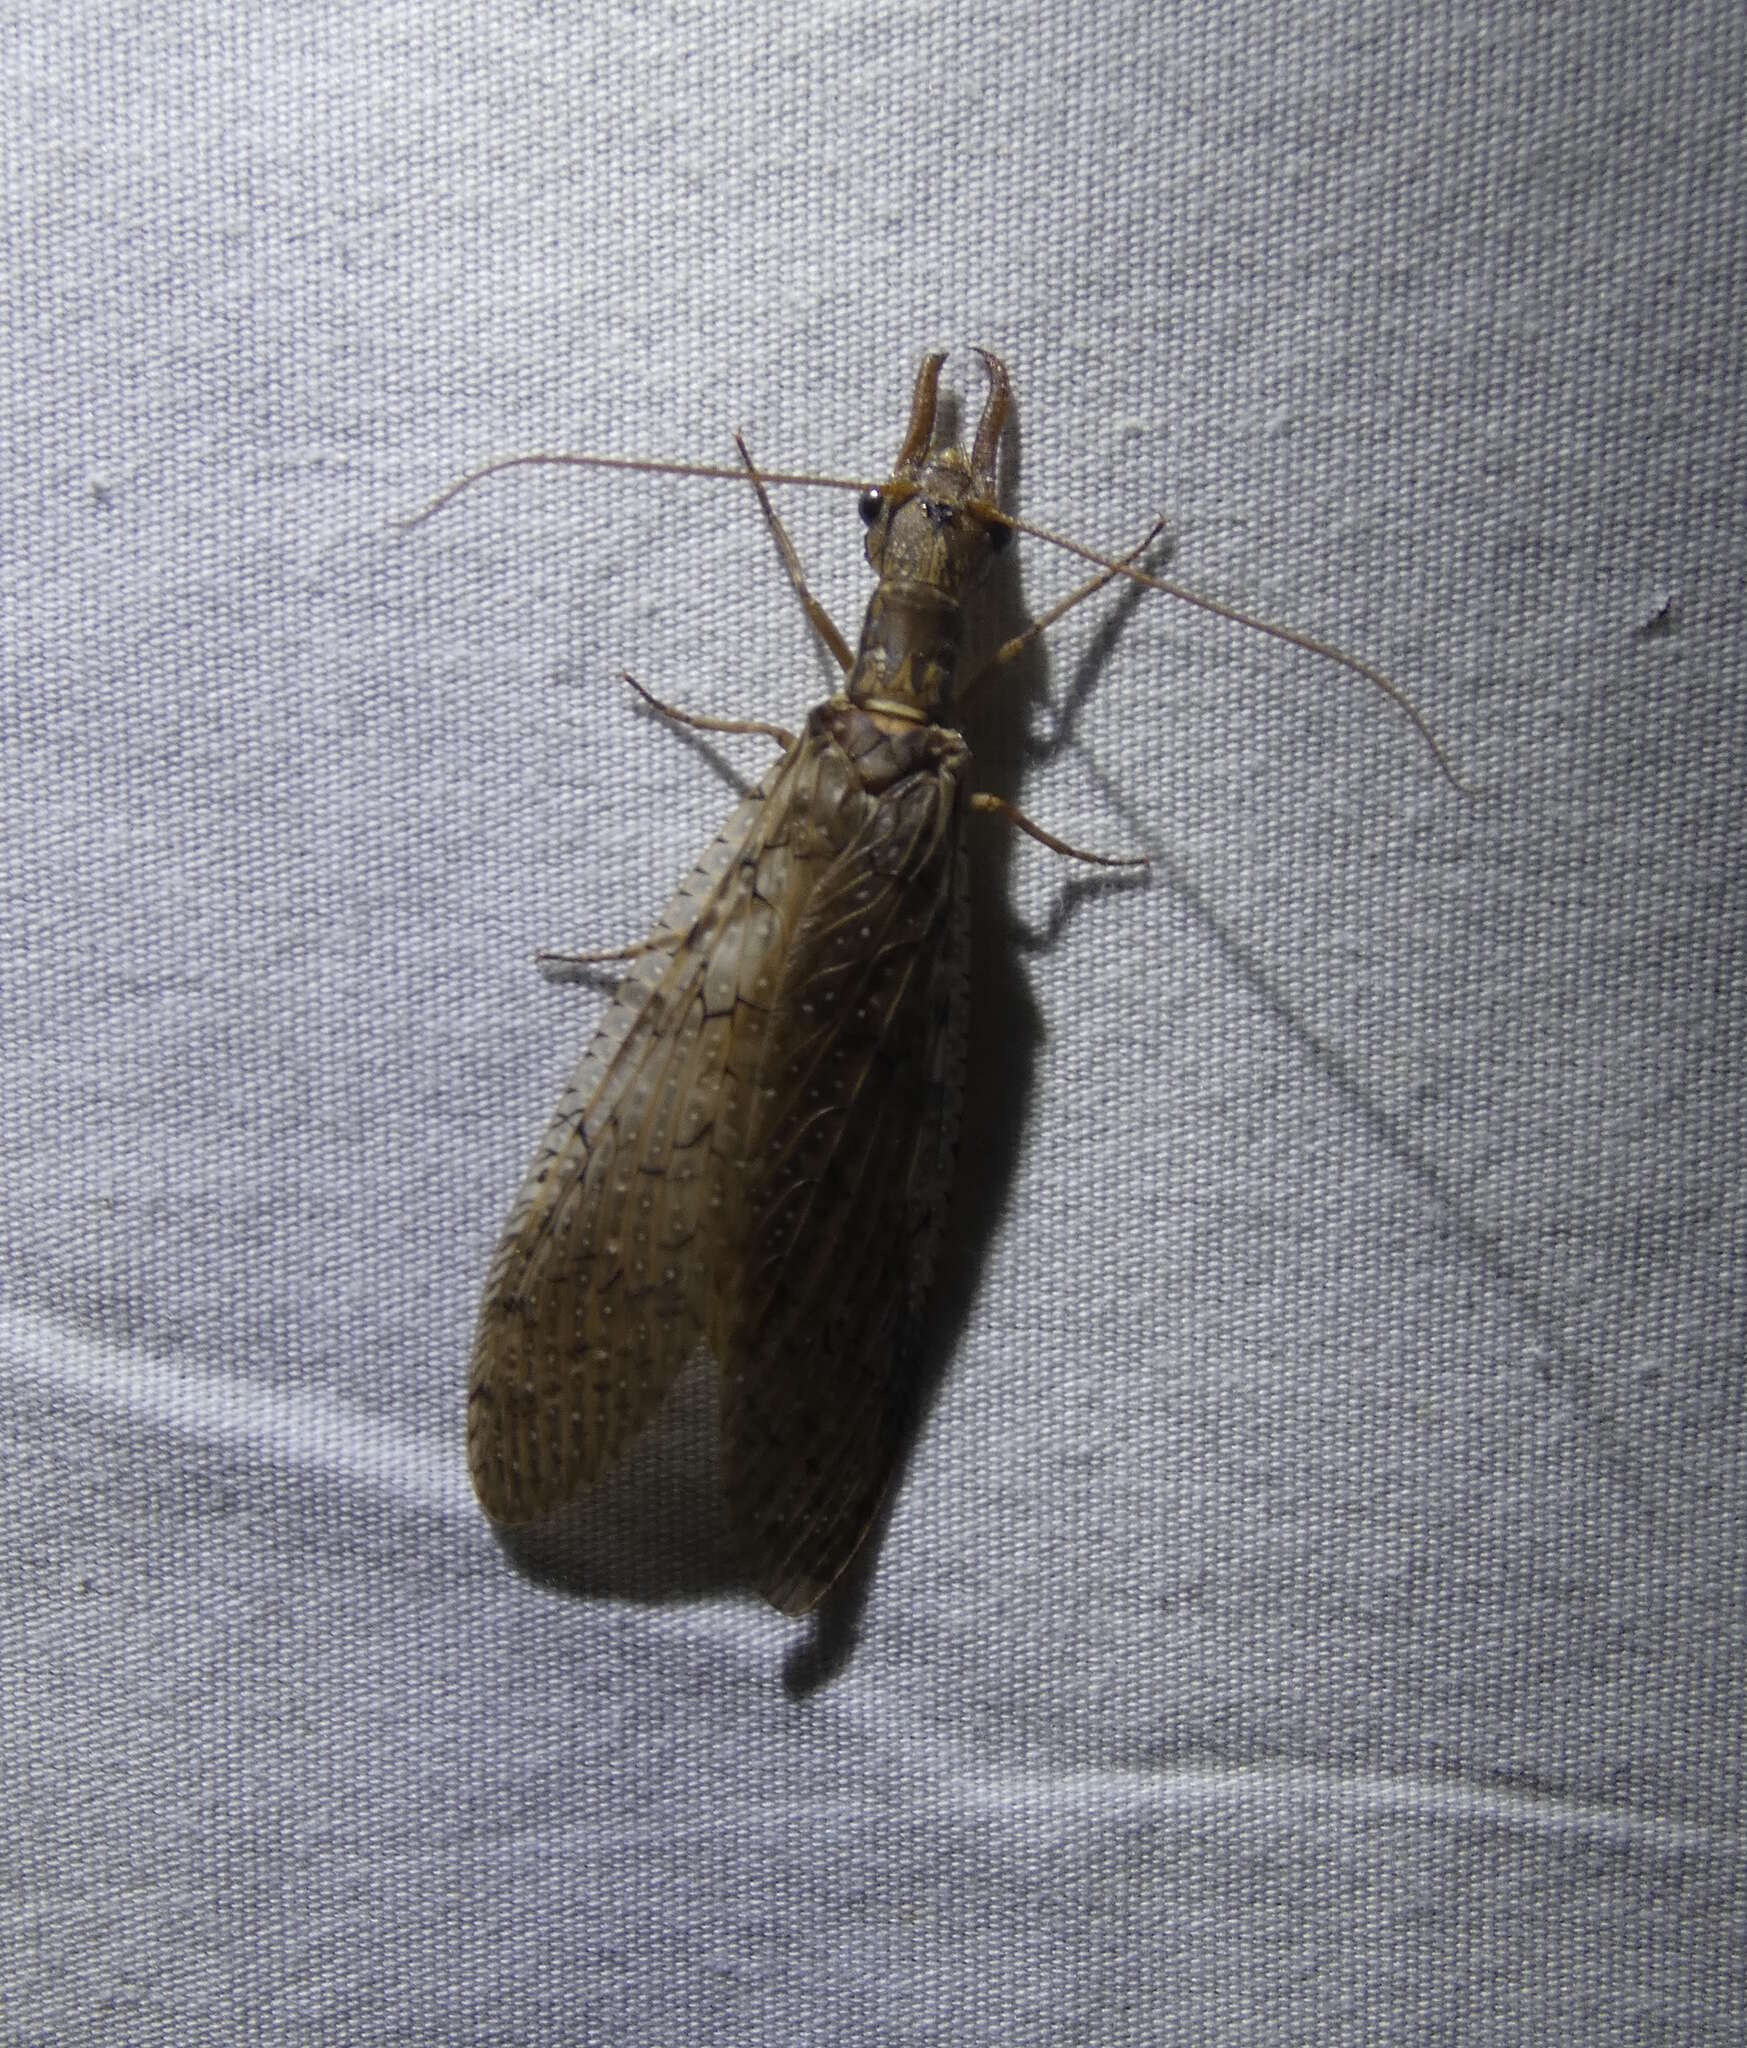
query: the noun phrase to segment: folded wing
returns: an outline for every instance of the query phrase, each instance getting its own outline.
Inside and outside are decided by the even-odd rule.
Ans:
[[[962,741],[936,730],[917,769],[847,809],[848,836],[812,888],[781,962],[762,1048],[746,1150],[746,1230],[714,1342],[723,1368],[724,1473],[730,1504],[761,1593],[782,1611],[809,1610],[848,1563],[876,1517],[907,1431],[918,1321],[954,1144],[962,1070],[965,980],[963,859],[960,845]]]
[[[560,1100],[524,1180],[489,1272],[471,1359],[468,1460],[477,1496],[492,1519],[510,1525],[541,1521],[599,1478],[645,1423],[701,1338],[733,1217],[747,1103],[733,1072],[755,1064],[766,1011],[754,992],[773,980],[782,939],[778,914],[756,889],[762,841],[786,813],[794,766],[793,750],[735,812],[665,910],[645,953],[624,980]]]

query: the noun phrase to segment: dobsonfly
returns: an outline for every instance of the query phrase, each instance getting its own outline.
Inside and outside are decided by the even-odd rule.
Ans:
[[[1017,530],[1083,555],[1098,572],[995,653],[992,668],[1115,577],[1126,575],[1354,668],[1398,703],[1452,776],[1424,720],[1385,676],[1337,649],[1135,569],[1148,544],[1115,562],[997,508],[995,461],[1012,399],[1001,360],[979,350],[989,389],[969,451],[935,442],[940,353],[921,363],[903,443],[884,483],[759,472],[740,441],[743,470],[581,455],[501,458],[449,488],[420,520],[482,474],[539,461],[749,480],[806,614],[847,681],[794,735],[775,725],[656,709],[700,730],[765,733],[783,751],[683,881],[646,941],[608,956],[632,961],[537,1146],[489,1268],[471,1360],[466,1446],[474,1489],[494,1524],[545,1524],[601,1478],[651,1419],[688,1359],[706,1346],[719,1369],[719,1443],[727,1507],[754,1584],[783,1613],[807,1613],[842,1574],[875,1521],[906,1436],[910,1366],[951,1176],[964,1069],[969,967],[964,819],[969,809],[997,811],[1059,853],[1112,866],[1047,834],[1002,799],[969,788],[970,749],[952,724],[966,594]],[[858,488],[875,583],[854,656],[812,593],[764,488],[771,481]]]

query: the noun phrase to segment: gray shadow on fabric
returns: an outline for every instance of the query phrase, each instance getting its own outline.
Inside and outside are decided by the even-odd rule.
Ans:
[[[1152,862],[1152,871],[1244,984],[1301,1049],[1310,1065],[1373,1138],[1423,1192],[1452,1240],[1514,1307],[1533,1335],[1537,1376],[1543,1385],[1562,1389],[1584,1423],[1604,1463],[1633,1504],[1651,1520],[1656,1518],[1630,1445],[1607,1398],[1600,1375],[1567,1334],[1563,1318],[1522,1263],[1511,1256],[1505,1228],[1485,1225],[1465,1202],[1436,1157],[1366,1091],[1350,1062],[1303,1018],[1284,987],[1221,917],[1167,848],[1139,805],[1094,761],[1082,756],[1084,767],[1117,816],[1123,817]],[[1053,736],[1036,749],[1045,760],[1072,746],[1075,723],[1090,691],[1101,644],[1106,655],[1121,619],[1113,619],[1100,635],[1064,698]],[[1451,792],[1450,801],[1486,807],[1494,797]]]

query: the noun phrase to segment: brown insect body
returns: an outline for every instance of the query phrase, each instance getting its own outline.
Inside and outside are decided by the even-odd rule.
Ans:
[[[948,718],[963,633],[962,597],[1008,532],[994,511],[994,463],[1010,400],[1004,369],[985,354],[990,390],[971,451],[932,448],[941,356],[922,363],[905,439],[887,485],[863,499],[868,556],[878,575],[845,693],[818,707],[755,794],[742,803],[667,907],[566,1088],[520,1191],[490,1270],[472,1358],[467,1449],[475,1490],[499,1524],[542,1523],[596,1481],[649,1419],[691,1353],[706,1342],[719,1365],[722,1466],[730,1513],[760,1592],[785,1613],[811,1609],[849,1562],[880,1508],[906,1428],[912,1348],[950,1177],[963,1073],[967,951],[963,846],[970,751]]]

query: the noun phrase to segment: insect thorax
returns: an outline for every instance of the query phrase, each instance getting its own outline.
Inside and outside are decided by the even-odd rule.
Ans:
[[[851,701],[932,721],[948,717],[964,630],[963,612],[956,599],[926,584],[887,579],[874,591],[866,610],[855,664],[846,689]]]
[[[838,698],[818,707],[809,715],[808,732],[815,741],[827,740],[840,750],[852,767],[855,787],[873,798],[882,798],[907,779],[921,775],[932,779],[945,771],[950,777],[951,797],[940,809],[943,824],[957,803],[957,787],[969,762],[969,750],[961,736],[946,726],[919,720],[906,724],[870,711],[848,699]]]

